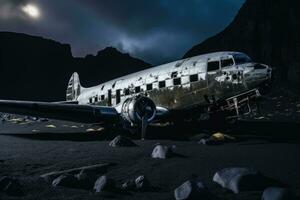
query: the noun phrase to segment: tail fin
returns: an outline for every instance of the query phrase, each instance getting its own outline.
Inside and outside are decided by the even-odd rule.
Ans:
[[[73,101],[77,100],[78,97],[81,93],[83,88],[80,83],[79,76],[77,72],[74,72],[71,77],[68,84],[66,94],[66,100],[69,101]]]

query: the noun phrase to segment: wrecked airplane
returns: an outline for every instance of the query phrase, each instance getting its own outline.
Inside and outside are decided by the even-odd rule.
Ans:
[[[148,69],[121,77],[90,88],[81,87],[79,76],[76,72],[72,75],[67,88],[66,97],[66,101],[49,103],[41,102],[20,101],[0,100],[0,111],[10,113],[31,115],[87,123],[106,123],[122,125],[125,128],[141,127],[143,136],[148,124],[160,120],[171,120],[176,116],[183,118],[199,117],[203,114],[211,114],[217,112],[222,112],[235,113],[227,117],[235,118],[251,112],[251,102],[255,102],[269,87],[271,83],[272,70],[269,66],[253,62],[246,54],[238,52],[218,52],[197,56],[177,61]]]

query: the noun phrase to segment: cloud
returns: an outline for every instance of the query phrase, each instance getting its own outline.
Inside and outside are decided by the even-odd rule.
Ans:
[[[70,43],[72,47],[72,51],[75,56],[82,56],[93,53],[108,46],[115,46],[122,50],[153,64],[157,64],[178,59],[180,59],[186,51],[194,45],[222,30],[233,18],[242,4],[246,0],[190,0],[188,1],[176,0],[77,0],[61,1],[63,0],[0,0],[0,13],[6,17],[10,15],[10,20],[1,20],[4,16],[0,16],[0,30],[5,30],[21,32],[48,37],[63,42]],[[29,2],[33,2],[39,5],[42,11],[42,19],[33,22],[26,19],[16,12],[20,6]],[[1,12],[3,8],[6,12]]]
[[[22,17],[20,10],[20,8],[21,6],[26,4],[26,0],[0,0],[0,18],[5,19],[9,19],[18,17]]]

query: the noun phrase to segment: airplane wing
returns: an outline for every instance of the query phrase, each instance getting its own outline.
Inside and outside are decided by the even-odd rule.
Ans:
[[[93,105],[84,105],[61,103],[50,103],[44,102],[24,101],[4,100],[0,100],[0,112],[10,113],[15,114],[27,115],[41,117],[56,119],[71,121],[85,123],[94,123],[117,122],[119,115],[116,110],[112,107],[99,106]]]

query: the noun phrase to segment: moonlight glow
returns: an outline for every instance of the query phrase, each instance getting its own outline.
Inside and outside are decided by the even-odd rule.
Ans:
[[[36,19],[40,17],[40,12],[38,7],[32,4],[27,4],[29,5],[26,5],[22,7],[22,11],[32,18],[35,18]]]

